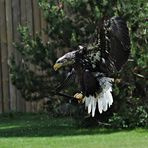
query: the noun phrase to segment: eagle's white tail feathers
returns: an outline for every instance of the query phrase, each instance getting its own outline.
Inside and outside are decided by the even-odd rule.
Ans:
[[[102,92],[96,96],[97,97],[91,95],[87,97],[85,97],[83,101],[85,102],[85,107],[88,108],[88,114],[92,113],[92,117],[94,117],[97,103],[98,103],[98,109],[101,114],[103,111],[107,111],[107,109],[111,106],[113,102],[113,98],[111,93],[112,89],[112,84],[110,83],[114,80],[113,79],[105,77],[104,77],[100,79],[99,78],[99,82],[102,88]]]
[[[96,102],[97,102],[95,98],[93,96],[92,101],[92,115],[94,118],[96,107]]]
[[[94,96],[90,95],[90,96],[84,98],[85,106],[87,109],[88,107],[88,113],[89,115],[92,111],[92,117],[93,115],[94,117],[96,108],[97,100]]]

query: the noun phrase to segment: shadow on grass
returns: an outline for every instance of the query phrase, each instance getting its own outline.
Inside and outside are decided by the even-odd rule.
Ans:
[[[19,116],[11,117],[0,117],[0,137],[45,137],[60,136],[64,136],[83,135],[87,135],[104,134],[108,134],[121,131],[121,130],[106,129],[94,128],[82,128],[78,127],[76,121],[71,118],[50,118],[46,115],[17,115]]]

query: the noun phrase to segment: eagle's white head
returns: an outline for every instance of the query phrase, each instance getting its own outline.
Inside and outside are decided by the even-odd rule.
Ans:
[[[67,53],[58,59],[57,60],[54,65],[55,66],[53,66],[55,71],[57,71],[59,68],[72,65],[76,63],[76,56],[79,54],[77,53],[81,54],[82,49],[83,51],[83,46],[79,45],[81,46],[78,46],[78,50],[77,50],[70,52]]]

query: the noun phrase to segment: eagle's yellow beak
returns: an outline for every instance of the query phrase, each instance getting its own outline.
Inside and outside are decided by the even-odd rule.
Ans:
[[[62,65],[63,64],[57,63],[53,66],[53,67],[56,72]]]

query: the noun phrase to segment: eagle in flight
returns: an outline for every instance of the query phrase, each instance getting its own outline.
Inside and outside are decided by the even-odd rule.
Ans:
[[[77,49],[67,53],[58,59],[54,65],[54,69],[57,70],[62,67],[68,66],[72,66],[72,71],[68,75],[65,81],[61,86],[61,87],[65,85],[64,83],[67,83],[72,75],[75,74],[77,75],[81,88],[80,93],[76,93],[73,97],[86,104],[84,105],[88,110],[88,114],[91,114],[94,118],[96,108],[101,113],[106,110],[111,106],[113,102],[113,98],[111,93],[112,91],[112,83],[114,79],[109,77],[121,69],[128,59],[130,52],[130,42],[129,31],[126,23],[124,19],[116,16],[106,20],[101,21],[103,22],[99,25],[97,41],[94,45],[89,46],[85,46],[79,45]]]

